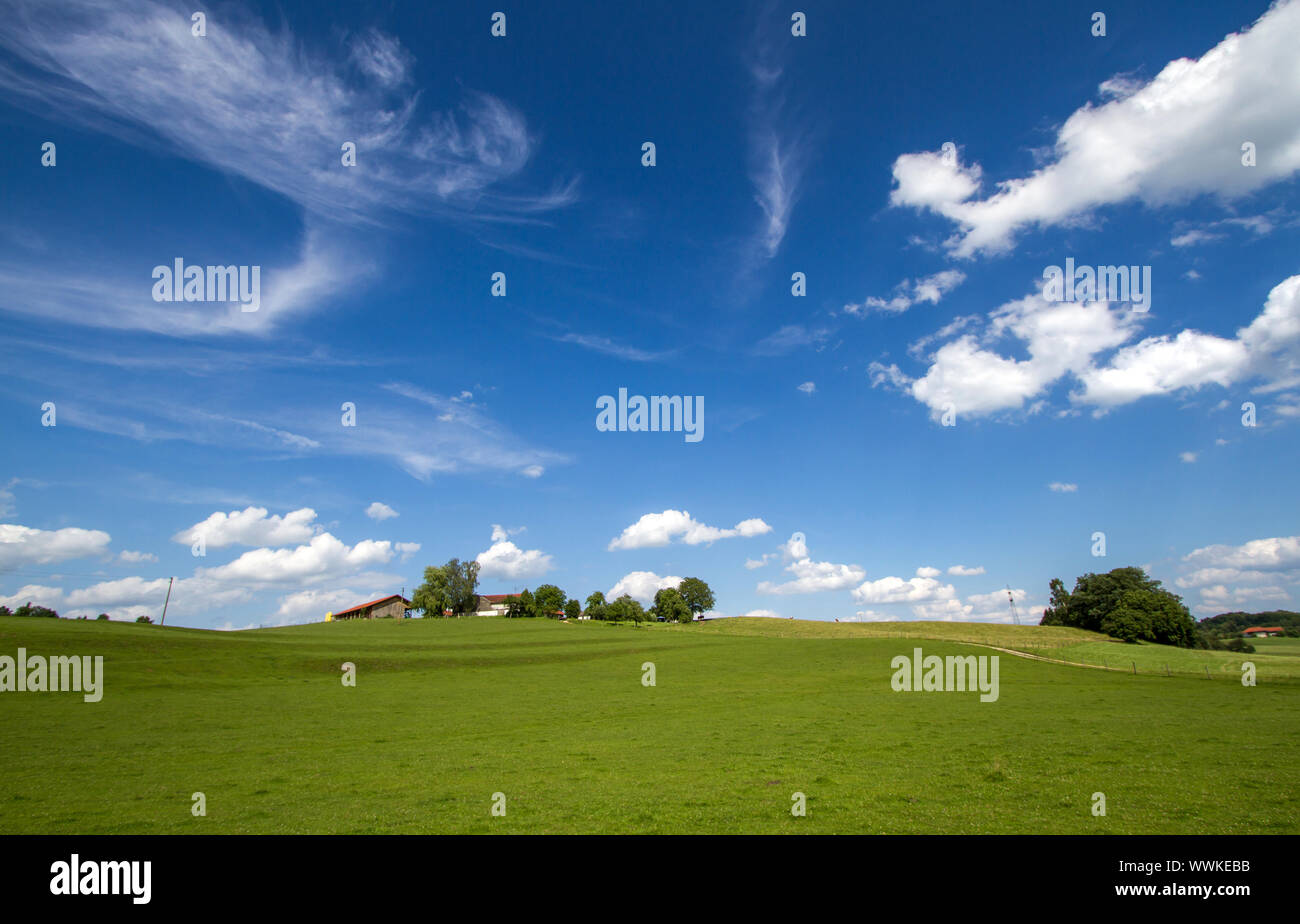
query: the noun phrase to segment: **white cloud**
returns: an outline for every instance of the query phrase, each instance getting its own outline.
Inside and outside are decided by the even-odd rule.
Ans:
[[[1261,571],[1282,571],[1300,569],[1300,536],[1288,536],[1252,540],[1238,546],[1214,545],[1198,548],[1184,557],[1185,562],[1203,567],[1246,569]]]
[[[215,512],[204,520],[174,535],[171,541],[192,546],[201,536],[207,548],[219,548],[231,545],[262,546],[280,546],[308,542],[316,531],[316,512],[310,508],[302,508],[283,515],[270,515],[266,508],[251,506],[241,511]]]
[[[390,518],[398,517],[399,513],[385,503],[375,501],[368,506],[365,511],[366,516],[376,521],[381,521]]]
[[[947,573],[954,576],[973,576],[985,574],[985,568],[982,566],[972,567],[968,567],[961,565],[955,565],[948,568]]]
[[[383,596],[385,591],[374,589],[359,593],[346,589],[327,590],[307,589],[282,596],[274,617],[274,623],[278,625],[289,625],[323,621],[326,614],[340,611]]]
[[[1078,485],[1074,483],[1051,482],[1048,486],[1051,491],[1059,493],[1076,493],[1078,489]]]
[[[935,153],[905,154],[895,160],[893,204],[933,210],[955,222],[961,230],[947,245],[958,256],[1005,250],[1020,229],[1073,223],[1098,208],[1135,199],[1157,206],[1211,194],[1226,200],[1243,196],[1291,176],[1300,168],[1300,59],[1295,55],[1294,36],[1300,33],[1300,2],[1278,2],[1247,31],[1231,34],[1197,60],[1182,58],[1169,62],[1155,78],[1141,86],[1112,80],[1103,85],[1106,102],[1077,109],[1059,129],[1051,160],[1028,177],[1003,181],[988,198],[978,198],[981,176],[978,165],[947,164]],[[1246,140],[1257,145],[1257,167],[1243,167],[1239,147]]]
[[[150,563],[157,562],[158,558],[155,554],[142,551],[124,550],[119,554],[119,560],[125,563]]]
[[[816,389],[815,383],[811,381],[807,381],[797,386],[797,390],[809,395],[815,393]]]
[[[408,561],[412,555],[421,549],[421,544],[413,542],[396,542],[393,549],[400,554],[400,561]]]
[[[758,593],[779,595],[820,592],[848,588],[865,576],[865,570],[855,565],[811,561],[809,556],[805,536],[801,533],[796,533],[780,547],[786,559],[792,559],[785,570],[794,575],[794,580],[778,584],[768,581],[760,582],[756,589]]]
[[[923,578],[933,578],[937,577],[942,573],[940,569],[926,566],[917,567],[916,575]]]
[[[767,609],[755,609],[742,614],[742,618],[784,618],[777,612]]]
[[[498,526],[493,526],[493,543],[489,549],[479,554],[476,559],[480,566],[480,574],[485,577],[511,579],[519,579],[540,577],[553,568],[552,556],[539,550],[521,550],[511,541],[503,537],[505,532]]]
[[[865,605],[895,603],[918,603],[943,600],[955,597],[956,593],[952,585],[942,583],[931,577],[919,576],[906,580],[892,576],[872,581],[866,581],[852,591],[852,596],[856,603]]]
[[[965,274],[959,270],[947,269],[923,278],[905,279],[895,287],[894,295],[887,299],[872,296],[859,303],[844,305],[843,310],[848,314],[861,315],[871,310],[888,313],[901,313],[922,302],[936,304],[949,292],[966,280]]]
[[[759,518],[745,519],[729,529],[708,526],[693,519],[688,512],[670,509],[659,513],[644,514],[636,523],[624,529],[620,536],[609,542],[608,549],[632,549],[665,546],[677,538],[691,546],[739,536],[747,538],[771,532],[771,527]]]
[[[111,540],[110,534],[102,531],[69,527],[56,530],[43,530],[15,524],[0,524],[0,568],[17,568],[27,565],[49,563],[104,554]]]
[[[974,333],[966,333],[936,350],[925,376],[912,381],[894,368],[872,364],[872,387],[888,384],[906,388],[939,419],[950,404],[958,414],[976,417],[1019,408],[1038,409],[1048,389],[1072,375],[1081,385],[1068,396],[1073,405],[1089,405],[1102,410],[1143,398],[1213,385],[1230,386],[1253,374],[1269,378],[1273,390],[1300,381],[1300,274],[1273,287],[1260,314],[1231,339],[1187,329],[1171,336],[1150,337],[1126,346],[1145,315],[1104,303],[1053,302],[1039,292],[991,311],[983,340],[989,343],[1008,336],[1019,342],[1029,358],[1006,357],[984,345]],[[1099,365],[1098,356],[1111,350],[1116,352]]]
[[[1193,451],[1183,451],[1179,455],[1180,460],[1185,463],[1195,463],[1198,458],[1198,453]]]
[[[325,531],[313,537],[309,543],[292,548],[259,548],[246,552],[233,561],[210,569],[200,569],[198,576],[218,581],[238,582],[257,585],[308,580],[328,576],[337,578],[353,574],[365,568],[387,563],[393,556],[392,543],[388,541],[362,540],[350,547]]]
[[[43,606],[57,610],[63,606],[64,600],[63,590],[57,587],[35,584],[29,584],[21,587],[14,594],[6,596],[0,594],[0,606],[6,606],[12,610],[30,603],[37,606]]]
[[[651,603],[656,592],[661,589],[678,587],[684,578],[677,576],[662,577],[651,571],[636,571],[623,576],[606,594],[606,599],[612,601],[625,594],[643,603]]]

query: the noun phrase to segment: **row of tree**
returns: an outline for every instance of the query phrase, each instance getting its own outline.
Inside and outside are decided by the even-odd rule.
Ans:
[[[699,578],[688,577],[675,588],[665,588],[657,591],[653,605],[647,610],[627,593],[612,601],[607,601],[604,594],[597,590],[586,599],[586,616],[596,620],[641,622],[650,619],[688,623],[715,606],[714,594],[708,584]],[[416,588],[411,599],[412,609],[421,611],[426,618],[436,616],[461,616],[477,611],[479,563],[454,558],[442,566],[430,566],[425,569],[423,583]],[[582,604],[554,584],[544,584],[533,590],[526,590],[509,601],[505,616],[512,618],[576,618],[583,613]]]
[[[6,606],[0,604],[0,617],[9,616],[47,618],[59,618],[55,610],[45,607],[28,603],[12,611]],[[135,621],[139,623],[151,623],[154,621],[148,616],[139,616]],[[94,619],[101,621],[110,619],[109,614],[101,613]],[[88,620],[89,616],[78,616],[77,620]]]

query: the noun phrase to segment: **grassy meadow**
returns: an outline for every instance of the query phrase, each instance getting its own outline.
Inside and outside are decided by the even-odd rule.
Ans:
[[[1080,630],[950,623],[847,624],[755,619],[644,626],[492,619],[347,622],[227,633],[120,623],[0,618],[0,654],[104,655],[104,699],[91,705],[75,693],[0,693],[0,833],[796,833],[1298,833],[1300,650],[1290,639],[1263,640],[1254,656],[1125,645]],[[1120,661],[1124,670],[1094,670],[1000,653],[1000,699],[983,704],[976,693],[894,693],[890,659],[920,646],[926,654],[996,654],[986,645],[1075,662]],[[1240,661],[1256,662],[1258,687],[1240,685]],[[357,666],[357,686],[342,686],[340,666],[348,660]],[[791,795],[806,794],[807,817],[791,816]],[[1092,793],[1106,795],[1107,817],[1091,815]],[[206,817],[190,813],[195,792],[206,795]],[[642,663],[655,664],[656,686],[642,685]],[[497,791],[506,796],[505,817],[490,814]]]

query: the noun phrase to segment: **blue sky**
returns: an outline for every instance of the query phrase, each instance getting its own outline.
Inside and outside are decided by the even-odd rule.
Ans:
[[[416,585],[425,565],[478,557],[483,593],[555,583],[582,600],[594,590],[649,596],[686,575],[710,582],[721,614],[851,619],[1009,619],[1005,587],[1036,622],[1051,578],[1140,564],[1181,594],[1197,616],[1300,604],[1297,455],[1300,414],[1300,62],[1300,3],[1125,3],[1094,36],[1093,4],[721,5],[623,9],[600,3],[451,5],[210,4],[196,36],[191,4],[15,2],[1,24],[0,320],[6,373],[0,392],[0,603],[42,602],[67,615],[155,616],[174,576],[168,624],[233,628],[320,620],[326,612]],[[598,431],[596,401],[619,392],[703,397],[704,434]],[[1150,267],[1150,303],[1053,301],[1043,294],[1043,271],[1073,263]],[[261,303],[154,300],[154,269],[183,264],[259,267]],[[806,36],[791,35],[794,11],[806,14]]]

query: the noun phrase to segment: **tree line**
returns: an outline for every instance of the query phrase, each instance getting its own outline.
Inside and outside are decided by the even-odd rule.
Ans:
[[[708,584],[699,578],[691,577],[683,580],[678,587],[660,589],[648,610],[627,593],[610,602],[598,590],[586,598],[586,616],[595,620],[638,623],[649,620],[689,622],[715,606],[714,594]],[[454,558],[442,566],[425,567],[423,582],[415,590],[411,599],[412,609],[422,611],[425,618],[436,616],[463,616],[477,611],[479,563]],[[543,584],[533,590],[526,589],[509,601],[505,614],[509,618],[576,618],[584,612],[582,604],[554,584]]]

